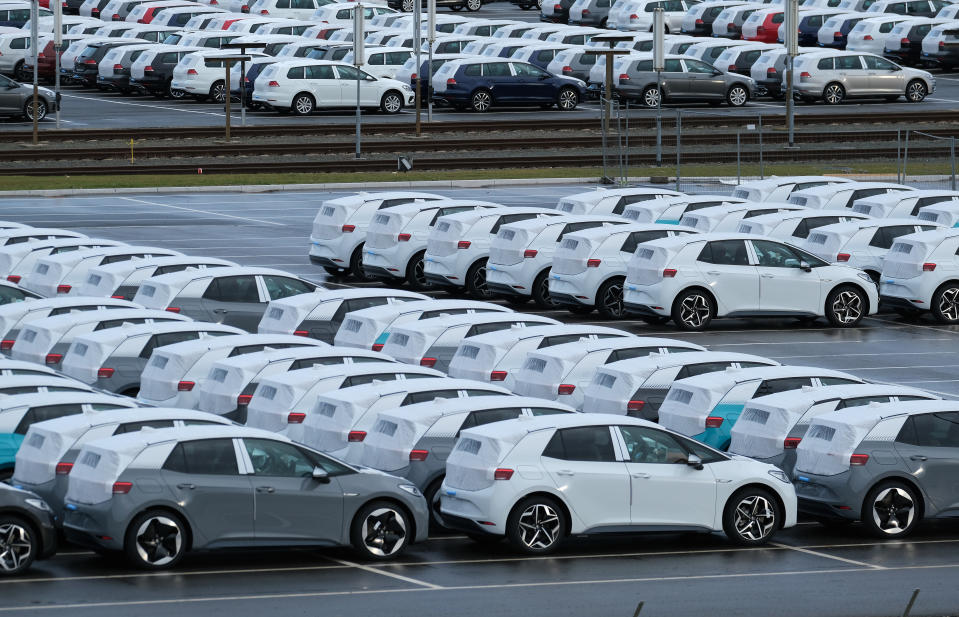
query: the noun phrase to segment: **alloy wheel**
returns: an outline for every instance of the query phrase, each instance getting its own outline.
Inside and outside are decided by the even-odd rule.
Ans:
[[[186,92],[181,89],[176,89],[171,86],[168,89],[171,98],[177,100],[182,99],[186,96]]]
[[[384,110],[389,114],[394,114],[400,111],[402,107],[402,102],[399,96],[394,93],[389,93],[384,97],[383,104]]]
[[[834,300],[831,307],[837,321],[844,324],[849,324],[857,322],[861,318],[863,310],[862,300],[859,294],[855,292],[846,290],[839,293]]]
[[[479,11],[482,5],[482,0],[467,0],[466,6],[467,10],[472,12]]]
[[[481,265],[475,269],[471,277],[469,288],[473,296],[485,298],[492,296],[487,286],[487,270],[485,265]]]
[[[841,103],[844,97],[844,92],[842,87],[837,84],[830,84],[826,89],[824,93],[824,99],[826,103],[833,105]]]
[[[921,102],[927,96],[927,90],[924,84],[919,81],[914,81],[907,86],[906,97],[909,102]]]
[[[421,257],[414,262],[412,270],[412,282],[414,287],[418,289],[426,289],[432,286],[425,276],[425,260]]]
[[[405,519],[395,510],[390,508],[377,508],[368,514],[362,523],[361,535],[364,545],[371,554],[382,557],[393,555],[403,548],[407,540],[407,532]]]
[[[578,97],[575,91],[569,89],[565,89],[559,93],[559,108],[567,111],[575,109],[578,104]]]
[[[916,515],[916,505],[911,496],[905,491],[897,487],[890,487],[881,491],[876,497],[872,506],[872,514],[874,523],[879,530],[888,535],[898,535],[909,529]]]
[[[44,119],[47,113],[46,103],[42,100],[38,98],[37,103],[37,116],[38,120]],[[28,120],[33,120],[33,104],[31,99],[26,103],[25,108],[26,112],[25,114]]]
[[[309,115],[313,110],[313,100],[308,96],[304,95],[297,98],[294,102],[294,110],[299,115]]]
[[[472,98],[472,106],[474,111],[481,112],[485,112],[491,107],[491,98],[489,93],[485,91],[479,91],[474,94]]]
[[[938,309],[942,316],[951,322],[959,321],[959,288],[952,287],[944,290],[941,294],[938,305]]]
[[[736,507],[734,517],[734,524],[736,532],[742,537],[748,540],[755,541],[763,540],[775,530],[776,524],[776,510],[766,497],[754,494],[745,496]]]
[[[224,103],[226,95],[226,89],[225,85],[221,82],[217,82],[211,89],[211,95],[210,95],[214,102],[219,103]]]
[[[403,0],[402,7],[403,12],[413,12],[415,7],[413,0]]]
[[[551,306],[556,306],[556,303],[551,296],[549,290],[549,281],[548,277],[543,276],[541,281],[539,285],[540,291],[539,290],[540,296],[544,301],[544,304]]]
[[[164,566],[175,560],[183,548],[183,534],[178,524],[172,519],[161,515],[146,518],[137,531],[136,536],[136,550],[138,555],[143,562],[152,566]]]
[[[30,560],[33,550],[33,545],[29,530],[22,525],[15,523],[7,523],[0,526],[0,569],[6,572],[16,572],[23,568]]]
[[[615,317],[621,317],[624,311],[623,288],[623,283],[614,282],[606,287],[601,302],[606,312]]]
[[[562,533],[562,525],[559,515],[549,504],[537,503],[529,506],[520,516],[518,522],[520,539],[527,548],[540,550],[547,549],[555,543]]]
[[[693,328],[700,328],[708,321],[711,311],[711,306],[709,300],[701,294],[693,294],[684,298],[680,306],[680,318],[682,322]]]
[[[745,105],[748,99],[748,94],[745,89],[740,86],[735,86],[728,92],[728,100],[731,105],[737,107]]]
[[[643,94],[643,98],[644,104],[648,107],[657,107],[659,104],[660,93],[658,88],[648,88]]]

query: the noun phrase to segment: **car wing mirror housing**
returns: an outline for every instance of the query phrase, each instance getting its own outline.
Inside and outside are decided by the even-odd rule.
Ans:
[[[312,474],[313,478],[321,483],[330,483],[330,478],[328,472],[324,469],[320,467],[314,467]]]
[[[702,470],[704,467],[702,460],[699,456],[694,454],[690,454],[686,461],[687,466],[691,467],[697,470]]]
[[[810,264],[806,261],[802,260],[799,265],[800,269],[804,271],[805,272],[811,272],[812,268]]]

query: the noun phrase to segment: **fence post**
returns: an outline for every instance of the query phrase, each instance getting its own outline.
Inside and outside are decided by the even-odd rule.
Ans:
[[[762,119],[763,117],[761,113],[758,118],[759,140],[759,153],[760,175],[760,179],[764,179],[763,137],[763,130]]]
[[[602,158],[602,178],[601,183],[606,184],[608,179],[607,168],[607,135],[608,127],[605,113],[601,113],[601,136]],[[607,103],[604,99],[601,92],[600,97],[604,105],[604,110]]]
[[[737,142],[736,146],[737,160],[737,185],[741,184],[741,134],[740,132],[737,132]]]
[[[910,130],[907,129],[905,135],[904,150],[903,159],[902,178],[901,183],[906,183],[907,174],[908,154],[909,142]]]
[[[677,108],[676,125],[676,191],[680,191],[681,165],[681,110]]]
[[[956,144],[956,138],[952,136],[950,148],[951,170],[951,190],[956,191],[957,182],[956,169],[956,152],[955,148]]]
[[[626,110],[625,133],[625,176],[624,181],[627,185],[629,181],[628,179],[629,167],[628,161],[629,153],[629,98],[626,98]]]
[[[902,156],[901,150],[902,146],[901,137],[901,128],[897,130],[897,177],[896,182],[901,184],[902,180],[901,168],[902,160],[901,156]]]

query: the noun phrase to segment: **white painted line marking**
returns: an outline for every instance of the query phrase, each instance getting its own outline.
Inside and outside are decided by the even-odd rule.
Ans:
[[[821,552],[799,547],[792,546],[775,542],[770,542],[771,545],[819,557],[831,559],[854,565],[866,567],[874,569],[885,570],[885,567],[836,556]]]
[[[369,566],[335,558],[327,558],[336,563],[399,580],[418,585],[424,588],[431,589],[443,589],[443,587],[417,579],[400,575],[395,573],[385,571]]]
[[[128,201],[150,205],[161,206],[170,208],[228,218],[250,221],[265,224],[279,226],[283,226],[283,224],[271,221],[267,221],[220,213],[215,213],[203,210],[195,209],[148,201],[127,197],[120,198]]]
[[[142,107],[186,113],[190,113],[206,115],[211,115],[225,118],[225,114],[221,113],[191,110],[181,107],[170,107],[158,105],[120,101],[97,97],[91,97],[67,94],[61,95],[66,98],[72,98],[123,105]],[[239,119],[239,113],[235,117]],[[231,113],[231,118],[234,117]]]
[[[344,565],[320,565],[318,566],[278,567],[260,568],[187,571],[175,571],[129,573],[123,574],[33,578],[11,579],[0,579],[0,587],[13,584],[45,583],[54,582],[92,580],[107,580],[141,578],[161,578],[168,577],[217,575],[252,574],[276,572],[280,573],[321,570],[344,569],[350,566]],[[57,553],[57,557],[63,554]]]
[[[869,317],[869,319],[889,324],[900,327],[909,327],[922,328],[952,334],[959,334],[959,331],[949,330],[937,327],[920,324],[904,324],[890,320],[876,317]]]

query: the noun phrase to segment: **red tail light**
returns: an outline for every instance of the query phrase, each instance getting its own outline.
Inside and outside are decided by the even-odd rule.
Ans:
[[[449,78],[446,83],[449,86],[458,84],[454,78]]]
[[[128,494],[132,488],[133,484],[130,482],[114,482],[112,489],[113,494]]]
[[[676,275],[678,271],[676,269],[668,268],[663,270],[663,278],[674,278]]]
[[[587,267],[599,267],[601,263],[601,259],[588,259],[586,263]]]
[[[581,12],[582,16],[584,16],[584,17],[590,14],[590,11],[587,9],[583,9]]]
[[[630,20],[636,20],[638,19],[638,15],[634,14],[631,14],[629,17]]]
[[[939,41],[938,45],[940,49],[944,49],[945,47],[945,42],[943,41]],[[869,37],[870,39],[872,38],[870,37]]]
[[[786,437],[783,445],[784,449],[796,449],[801,441],[801,438],[795,437]]]
[[[418,76],[417,73],[412,73],[410,77],[412,81],[413,80],[416,80]]]
[[[65,294],[70,292],[73,286],[69,285],[62,285],[62,284],[57,286],[57,293],[60,294]]]
[[[508,371],[495,370],[490,373],[490,381],[504,381],[508,375]]]
[[[112,377],[115,371],[113,368],[107,368],[99,368],[97,375],[98,379],[108,378]]]
[[[834,38],[836,39],[840,39],[844,36],[842,32],[836,31],[838,32],[834,32]]]
[[[348,442],[363,442],[367,434],[365,431],[350,431],[348,434]]]
[[[514,472],[514,469],[502,468],[497,468],[494,472],[494,480],[510,480]]]
[[[307,337],[309,337],[309,331],[303,330],[295,330],[293,333],[294,336]]]
[[[869,459],[869,454],[857,454],[859,453],[850,455],[850,466],[862,466],[866,465]]]
[[[901,46],[909,46],[910,44],[910,39],[903,37],[900,42]]]
[[[735,72],[736,68],[737,68],[735,64],[730,64],[728,67],[728,71],[733,72]]]
[[[89,65],[94,65],[98,63],[94,60],[92,59],[88,59],[83,61],[83,63]]]
[[[811,79],[811,75],[808,71],[804,71],[800,73],[800,79],[802,80],[807,79]]]
[[[374,343],[371,349],[374,351],[382,351],[384,344],[380,343]]]
[[[194,69],[190,68],[187,72],[188,75],[198,75],[198,72]]]
[[[60,363],[62,359],[62,354],[56,354],[52,353],[46,355],[45,362],[48,365],[56,365]]]
[[[121,20],[121,18],[119,14],[115,14],[112,16],[112,20],[117,21]]]
[[[246,13],[250,12],[249,11],[249,6],[247,5],[242,5],[241,8],[241,12]]]
[[[68,475],[71,471],[74,463],[65,463],[61,462],[56,465],[55,470],[56,475]]]
[[[695,20],[695,25],[704,25],[704,20],[700,18],[699,18]]]
[[[39,52],[38,54],[38,58],[45,58],[45,56],[43,52]]]
[[[433,357],[423,357],[420,361],[420,365],[426,367],[430,367],[430,368],[434,367],[435,363],[436,363],[437,359]]]
[[[344,225],[341,227],[341,231],[347,233],[351,233],[355,231],[355,225]],[[271,85],[275,84],[275,82],[271,82]]]
[[[192,391],[195,385],[195,382],[189,381],[179,381],[178,383],[177,390],[182,392],[185,391]]]
[[[7,275],[7,280],[14,283],[19,283],[21,279],[21,275]]]
[[[767,76],[773,76],[777,75],[778,71],[775,67],[771,67],[767,69]]]
[[[144,72],[153,72],[154,70],[152,66],[147,66],[143,68]]]
[[[630,400],[627,404],[627,412],[637,412],[642,410],[645,405],[645,401],[641,400]]]
[[[423,450],[415,449],[410,451],[409,456],[409,461],[424,461],[428,458],[429,450]]]
[[[124,67],[120,64],[115,64],[113,68],[115,70],[122,70],[123,68]]]
[[[114,299],[125,299],[125,296],[121,295],[112,295],[111,298]]]
[[[560,11],[560,13],[563,9],[562,5],[560,4],[554,4],[554,11]]]
[[[571,395],[575,389],[575,385],[571,384],[560,384],[558,387],[558,395]]]
[[[562,68],[562,72],[565,73],[570,73],[572,72],[572,68],[569,66],[565,66]]]
[[[631,79],[627,73],[622,73],[619,77],[620,81],[627,81]]]
[[[411,234],[407,233],[402,233],[397,235],[397,240],[403,242],[409,241],[411,238]]]
[[[262,15],[269,15],[269,14],[268,10],[264,9],[260,11],[261,16]]]
[[[290,412],[287,419],[288,424],[302,424],[305,419],[306,414],[302,412]]]
[[[349,226],[344,225],[342,229],[342,231],[347,232],[352,232],[354,228],[354,226]],[[276,81],[271,81],[268,83],[268,87],[279,87],[279,83]],[[348,226],[350,229],[347,229]]]
[[[718,428],[722,425],[724,418],[720,417],[712,416],[706,417],[705,426],[707,428]]]
[[[253,396],[252,394],[242,394],[237,396],[237,406],[245,406],[249,405],[250,401],[252,400]]]
[[[863,38],[863,40],[870,40],[868,41],[874,40],[872,36],[867,34]],[[941,46],[941,43],[940,44]]]
[[[466,249],[470,248],[471,244],[471,242],[467,240],[460,240],[462,241],[458,241],[457,246],[458,249]]]
[[[165,310],[168,312],[179,314],[181,311],[180,307],[167,307]]]
[[[528,249],[524,251],[524,258],[534,258],[538,255],[538,250],[534,249]]]
[[[837,262],[846,262],[850,259],[851,255],[846,253],[840,253],[838,254],[837,255]]]
[[[928,262],[923,264],[922,269],[925,272],[931,272],[936,270],[937,264]]]
[[[5,351],[9,351],[13,347],[15,340],[6,339],[1,341],[0,342],[0,350]]]

